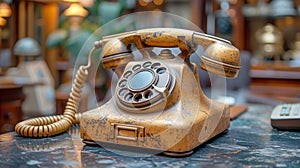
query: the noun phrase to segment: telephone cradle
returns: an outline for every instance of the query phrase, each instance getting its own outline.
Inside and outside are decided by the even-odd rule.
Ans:
[[[195,148],[229,128],[230,124],[230,117],[228,105],[212,100],[204,94],[201,87],[196,64],[189,61],[190,55],[194,53],[200,44],[205,50],[201,58],[200,67],[209,72],[226,77],[233,78],[237,76],[240,68],[240,58],[238,49],[231,45],[229,41],[205,34],[183,29],[165,28],[151,28],[102,37],[101,41],[96,41],[92,50],[89,55],[89,61],[95,49],[102,48],[102,64],[105,69],[112,69],[118,77],[113,96],[108,102],[99,107],[80,114],[75,115],[80,95],[80,90],[87,74],[90,63],[79,70],[64,114],[58,117],[33,119],[19,123],[16,127],[16,132],[22,136],[37,137],[45,137],[64,132],[73,124],[80,123],[80,131],[81,137],[86,144],[97,144],[104,147],[120,146],[127,150],[133,148],[154,150],[172,156],[185,156],[191,154]],[[133,52],[135,46],[142,55],[143,59],[135,59]],[[181,53],[175,57],[168,48],[178,47]],[[158,55],[151,51],[153,47],[165,48]]]

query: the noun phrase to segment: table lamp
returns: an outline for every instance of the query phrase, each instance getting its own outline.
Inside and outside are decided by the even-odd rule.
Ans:
[[[77,32],[80,28],[80,24],[83,19],[84,18],[88,15],[88,11],[85,9],[80,5],[78,0],[65,0],[65,2],[71,2],[72,4],[64,11],[64,15],[68,17],[70,24],[70,34],[71,36]]]
[[[0,17],[7,17],[11,16],[12,11],[11,10],[10,6],[6,3],[0,3]]]
[[[26,57],[25,61],[20,61],[17,68],[12,68],[7,71],[7,76],[15,79],[16,83],[22,83],[26,86],[29,85],[28,87],[24,87],[23,91],[26,97],[22,105],[22,110],[25,117],[29,117],[45,115],[51,115],[55,113],[55,99],[54,80],[46,63],[42,60],[31,60],[26,58],[33,58],[39,56],[41,53],[41,48],[39,44],[36,40],[32,38],[27,37],[21,39],[17,41],[13,49],[14,54],[19,56],[19,59],[23,59]]]
[[[6,17],[10,17],[12,12],[10,6],[6,3],[0,3],[0,50],[2,45],[1,32],[1,27],[4,27],[6,25],[7,21],[5,19]]]
[[[32,38],[26,37],[28,38],[23,38],[17,41],[15,45],[13,50],[15,55],[27,57],[35,57],[41,54],[41,48],[38,42]]]
[[[256,37],[258,55],[264,59],[269,60],[280,60],[282,55],[284,51],[283,46],[283,35],[281,31],[278,28],[271,24],[268,24],[263,27],[257,30],[255,34],[255,39]]]

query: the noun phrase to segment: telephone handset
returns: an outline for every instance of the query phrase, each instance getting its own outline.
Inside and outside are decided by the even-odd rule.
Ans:
[[[151,28],[102,37],[101,41],[96,41],[89,55],[88,65],[80,67],[75,79],[72,91],[63,115],[37,118],[24,121],[16,125],[15,130],[20,135],[28,137],[46,137],[61,133],[67,130],[71,125],[80,123],[81,138],[87,143],[99,142],[103,146],[109,144],[158,150],[170,155],[189,155],[193,149],[206,141],[227,129],[230,125],[229,110],[227,106],[212,100],[205,96],[200,87],[197,66],[189,61],[189,56],[196,51],[198,44],[202,46],[205,52],[202,56],[200,67],[205,70],[221,76],[233,78],[237,76],[240,68],[240,60],[239,51],[226,40],[205,34],[183,29],[165,28]],[[82,114],[76,113],[80,96],[81,88],[87,75],[93,53],[97,48],[102,48],[102,64],[105,69],[113,69],[119,78],[115,91],[115,95],[105,104],[95,109],[86,112]],[[143,49],[148,47],[172,48],[177,46],[181,52],[178,56],[174,56],[169,49],[165,49],[158,55]],[[135,60],[132,51],[134,46],[143,54],[144,60]]]
[[[135,44],[138,49],[142,49],[146,47],[166,47],[164,48],[178,47],[183,54],[179,56],[189,64],[189,56],[196,51],[199,44],[204,48],[205,52],[202,56],[200,67],[206,70],[219,75],[233,78],[237,76],[240,68],[240,62],[239,51],[228,41],[224,39],[209,35],[188,30],[164,28],[153,28],[151,29],[146,29],[114,35],[104,37],[102,41],[103,43],[103,65],[105,69],[114,68],[122,65],[126,65],[129,61],[133,60],[133,56],[129,53],[132,53],[131,44]]]

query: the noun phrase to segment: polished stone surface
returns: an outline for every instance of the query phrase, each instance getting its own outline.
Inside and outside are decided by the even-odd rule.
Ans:
[[[250,105],[247,112],[232,121],[228,132],[198,148],[194,154],[190,156],[182,158],[172,158],[160,155],[137,155],[132,153],[112,151],[97,147],[84,145],[79,136],[79,130],[75,128],[68,132],[54,137],[42,139],[32,139],[19,137],[13,133],[2,134],[0,137],[0,167],[107,167],[141,167],[145,168],[150,167],[243,167],[300,167],[300,132],[279,131],[271,127],[269,118],[271,114],[272,107],[259,105]]]

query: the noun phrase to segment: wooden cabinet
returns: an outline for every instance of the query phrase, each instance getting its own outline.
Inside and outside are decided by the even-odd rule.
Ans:
[[[21,121],[23,116],[21,107],[24,99],[24,97],[21,86],[13,85],[0,85],[0,133],[8,132],[9,131],[13,131],[16,124]]]

